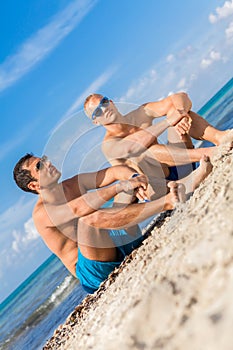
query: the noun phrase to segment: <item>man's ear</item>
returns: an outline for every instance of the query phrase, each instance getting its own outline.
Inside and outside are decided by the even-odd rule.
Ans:
[[[39,192],[40,188],[38,181],[32,181],[28,184],[28,188],[31,190]]]

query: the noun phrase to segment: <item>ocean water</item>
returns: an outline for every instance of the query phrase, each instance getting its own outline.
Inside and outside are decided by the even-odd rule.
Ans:
[[[211,124],[220,130],[224,130],[228,129],[233,128],[233,78],[225,84],[222,89],[220,89],[201,109],[197,112],[201,115]],[[197,146],[206,147],[213,145],[206,141],[204,141]]]
[[[68,273],[66,269],[56,257],[52,255],[22,284],[0,305],[0,350],[24,350],[28,349],[33,350],[42,349],[47,339],[49,339],[59,324],[63,323],[68,316],[87,294],[82,289],[78,281]],[[213,125],[222,130],[233,128],[233,79],[231,79],[222,89],[201,108],[198,112]],[[197,142],[196,146],[208,146],[208,142]]]
[[[52,335],[57,326],[63,322],[86,295],[79,283],[65,268],[56,256],[51,255],[36,271],[13,292],[0,306],[0,350],[34,350],[41,349],[45,343]]]

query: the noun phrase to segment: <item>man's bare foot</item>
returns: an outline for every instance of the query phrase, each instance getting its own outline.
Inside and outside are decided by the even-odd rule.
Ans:
[[[210,157],[206,155],[203,155],[200,160],[200,164],[198,168],[189,175],[183,179],[179,181],[179,183],[183,183],[185,185],[186,191],[186,195],[191,194],[200,184],[210,173],[212,170],[213,166],[211,162],[210,161]]]
[[[171,181],[166,185],[169,187],[170,191],[166,196],[168,201],[168,206],[167,210],[172,209],[176,206],[176,204],[181,202],[183,203],[186,201],[185,188],[184,184],[175,182],[176,181]]]
[[[201,157],[199,168],[198,166],[197,171],[202,178],[201,177],[201,181],[209,175],[212,170],[213,166],[210,160],[210,159],[211,158],[206,155],[205,155]]]

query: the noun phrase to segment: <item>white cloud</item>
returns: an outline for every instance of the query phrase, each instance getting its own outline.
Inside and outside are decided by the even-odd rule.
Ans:
[[[153,84],[157,81],[158,77],[158,75],[157,71],[153,68],[152,68],[147,72],[135,82],[132,83],[132,84],[127,91],[125,95],[120,98],[119,101],[122,102],[128,101],[133,99],[137,99],[143,97],[148,89],[153,86]]]
[[[225,31],[225,32],[227,39],[233,39],[233,22],[231,22],[228,27]]]
[[[15,259],[13,257],[17,256],[18,264],[22,262],[24,258],[24,254],[28,254],[32,250],[31,248],[35,249],[38,244],[40,240],[38,240],[39,235],[36,230],[33,223],[31,215],[34,204],[35,204],[36,198],[26,201],[25,197],[21,197],[17,203],[9,208],[4,212],[0,216],[0,245],[1,249],[0,254],[0,267],[1,273],[14,264]]]
[[[34,225],[33,220],[31,217],[30,219],[25,222],[23,226],[23,230],[14,230],[12,234],[14,238],[12,242],[12,249],[17,253],[27,250],[31,243],[36,240],[40,237]]]
[[[223,57],[222,57],[220,52],[213,50],[209,53],[209,54],[207,58],[203,58],[201,62],[201,68],[205,69],[207,68],[215,62],[217,61],[224,60]]]
[[[212,63],[213,62],[209,59],[203,58],[205,59],[202,59],[201,63],[201,67],[204,69],[209,67]]]
[[[169,54],[166,58],[166,61],[169,63],[173,62],[175,60],[175,56],[173,54]]]
[[[22,226],[24,222],[28,220],[28,219],[31,215],[33,207],[36,201],[36,196],[33,196],[33,198],[29,200],[25,200],[25,196],[22,196],[14,205],[10,207],[2,213],[0,215],[0,238],[4,238],[4,234],[6,236],[8,236],[9,232],[11,232],[19,226]]]
[[[226,18],[233,14],[233,0],[229,1],[226,1],[222,7],[217,7],[215,11],[217,13],[215,14],[211,13],[209,16],[209,20],[211,23],[215,23],[220,20],[224,18]]]
[[[184,77],[178,82],[177,87],[179,89],[181,89],[185,87],[187,82],[186,78]]]
[[[15,216],[11,216],[11,220],[4,224],[6,231],[1,226],[1,241],[0,264],[0,279],[1,277],[0,299],[4,299],[12,291],[40,265],[51,253],[41,239],[35,228],[31,217],[24,222],[23,223],[24,217],[20,223],[17,217],[15,222]],[[26,209],[29,205],[29,203],[24,207],[22,203],[22,215],[25,216],[27,211]],[[9,215],[9,214],[14,212],[11,207],[5,217],[6,219]]]
[[[35,230],[32,223],[31,215],[34,205],[36,201],[36,196],[32,199],[27,201],[23,195],[14,205],[10,207],[6,210],[0,215],[0,248],[1,246],[0,256],[2,256],[4,250],[7,256],[11,256],[13,252],[17,251],[19,243],[22,241],[24,245],[28,241],[32,239],[36,235]]]
[[[177,53],[177,55],[179,59],[188,59],[196,53],[196,48],[195,48],[191,45],[187,45],[187,46],[180,50],[181,51]]]
[[[157,100],[161,96],[167,96],[170,91],[184,90],[188,92],[193,100],[195,109],[200,107],[208,98],[230,78],[230,64],[233,58],[233,47],[229,40],[225,40],[227,35],[230,40],[232,33],[233,24],[230,24],[226,33],[218,28],[207,24],[206,29],[201,36],[192,41],[192,45],[187,44],[189,37],[183,44],[182,42],[173,47],[172,54],[165,56],[153,64],[152,69],[157,72],[156,79],[150,76],[150,71],[147,71],[136,79],[130,84],[123,97],[119,100],[124,102],[128,98],[138,104],[151,100]],[[216,80],[216,73],[222,78]],[[200,95],[200,89],[204,92]]]
[[[5,89],[10,86],[31,70],[32,70],[34,66],[44,59],[51,51],[55,49],[64,38],[76,27],[92,8],[96,2],[96,0],[76,0],[69,4],[65,9],[54,16],[53,20],[44,27],[39,30],[22,44],[14,55],[8,57],[0,66],[0,91]]]
[[[214,51],[214,50],[210,52],[210,57],[213,61],[217,61],[221,59],[221,55],[220,52]]]

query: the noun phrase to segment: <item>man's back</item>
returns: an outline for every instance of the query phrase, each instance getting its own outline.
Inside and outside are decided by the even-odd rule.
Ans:
[[[59,206],[66,204],[67,210],[73,215],[71,208],[69,208],[67,203],[72,200],[81,196],[81,193],[78,186],[77,178],[71,178],[59,184],[60,190],[60,195],[56,197],[56,202],[52,203],[47,202],[45,198],[41,195],[40,195],[33,212],[33,219],[36,227],[41,236],[48,247],[53,253],[57,255],[70,272],[75,276],[75,265],[77,261],[77,231],[78,219],[71,219],[65,220],[63,214],[63,210],[60,214],[62,223],[57,224],[55,220],[58,220],[58,214]]]

